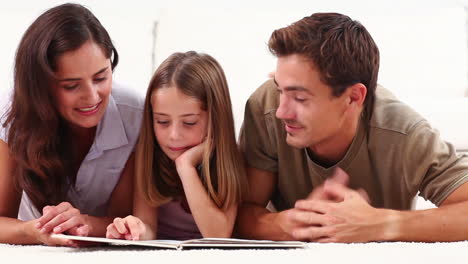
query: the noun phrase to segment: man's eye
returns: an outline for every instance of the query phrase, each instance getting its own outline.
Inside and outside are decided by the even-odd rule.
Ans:
[[[106,80],[106,77],[102,77],[104,78],[96,78],[95,77],[94,82],[98,83],[103,81]]]

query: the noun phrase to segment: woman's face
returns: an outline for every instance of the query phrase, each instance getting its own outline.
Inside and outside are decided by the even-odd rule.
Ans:
[[[163,152],[172,160],[174,160],[187,150],[203,142],[204,138],[206,137],[208,120],[207,112],[201,109],[201,102],[197,99],[184,94],[178,89],[174,87],[156,89],[151,96],[151,100],[153,115],[153,120],[155,137]]]
[[[56,63],[57,69],[56,73],[57,79],[53,87],[53,94],[57,110],[60,114],[72,127],[79,128],[91,128],[96,126],[102,118],[105,112],[107,106],[112,85],[112,72],[110,59],[106,57],[103,51],[97,44],[92,41],[88,41],[76,50],[67,52],[57,58]]]

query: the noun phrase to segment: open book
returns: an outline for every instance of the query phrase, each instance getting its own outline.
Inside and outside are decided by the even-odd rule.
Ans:
[[[96,242],[106,243],[111,245],[136,246],[156,247],[161,248],[182,250],[180,249],[197,248],[305,248],[307,244],[303,242],[295,241],[281,241],[259,240],[234,239],[230,238],[204,238],[179,241],[181,240],[148,240],[136,241],[116,239],[112,239],[97,237],[88,237],[59,234],[53,234],[52,237],[73,240]]]

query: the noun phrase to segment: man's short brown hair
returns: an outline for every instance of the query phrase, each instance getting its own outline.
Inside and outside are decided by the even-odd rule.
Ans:
[[[340,96],[348,87],[357,83],[363,83],[367,89],[367,93],[365,101],[364,112],[366,119],[370,120],[375,99],[375,91],[377,83],[379,64],[379,51],[372,37],[363,25],[347,16],[336,13],[315,13],[296,22],[289,26],[273,31],[269,41],[269,50],[278,57],[296,54],[302,55],[309,59],[318,69],[322,81],[331,87],[333,96]]]

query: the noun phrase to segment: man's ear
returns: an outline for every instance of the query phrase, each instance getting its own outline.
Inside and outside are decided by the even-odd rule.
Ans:
[[[367,92],[367,89],[365,85],[361,83],[357,83],[347,88],[349,89],[348,90],[348,103],[351,104],[355,104],[356,107],[363,107]]]

